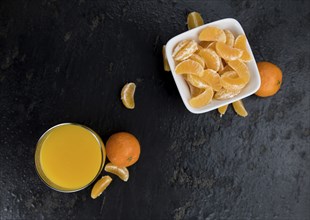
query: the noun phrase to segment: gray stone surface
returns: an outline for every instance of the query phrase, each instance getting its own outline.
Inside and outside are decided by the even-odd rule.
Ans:
[[[303,220],[310,219],[310,98],[309,51],[310,27],[310,2],[305,0],[253,1],[249,0],[205,1],[86,1],[82,0],[74,2],[53,0],[35,1],[2,0],[0,7],[0,219],[254,219],[281,219]],[[269,61],[278,65],[284,72],[282,89],[275,96],[263,99],[253,96],[243,100],[250,115],[246,118],[238,117],[231,107],[222,119],[216,111],[199,115],[190,114],[184,107],[170,73],[164,72],[162,67],[161,46],[174,36],[186,30],[186,15],[193,10],[201,12],[206,23],[228,17],[236,18],[243,26],[257,61]],[[112,133],[125,130],[135,134],[141,142],[142,152],[139,163],[129,168],[130,178],[127,184],[114,177],[114,182],[98,200],[90,199],[90,188],[71,194],[58,193],[45,186],[36,175],[34,164],[35,143],[46,129],[61,122],[75,122],[87,125],[97,131],[105,142]],[[130,112],[122,106],[119,97],[121,86],[130,80],[137,84],[136,109]]]

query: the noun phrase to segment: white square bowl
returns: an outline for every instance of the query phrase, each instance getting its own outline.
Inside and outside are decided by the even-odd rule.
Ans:
[[[244,98],[249,96],[255,93],[259,88],[261,83],[260,78],[259,72],[250,46],[247,41],[247,48],[249,52],[253,59],[247,63],[250,73],[250,81],[242,90],[238,95],[226,100],[218,100],[214,99],[207,105],[200,108],[194,108],[188,104],[191,97],[190,91],[187,83],[181,75],[175,73],[175,64],[174,60],[172,56],[173,50],[178,43],[183,40],[190,39],[197,40],[195,41],[199,42],[198,37],[199,33],[207,26],[214,26],[223,29],[227,29],[231,31],[235,36],[245,33],[242,27],[238,21],[234,19],[230,18],[223,19],[213,22],[206,24],[185,32],[176,36],[169,40],[166,46],[166,52],[167,58],[173,77],[178,89],[184,104],[189,111],[196,114],[205,113]]]

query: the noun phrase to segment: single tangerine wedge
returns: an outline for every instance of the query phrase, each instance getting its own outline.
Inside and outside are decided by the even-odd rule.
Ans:
[[[113,174],[116,175],[122,180],[126,182],[128,181],[129,177],[129,172],[127,168],[125,167],[119,167],[111,163],[110,163],[106,164],[106,165],[104,169],[105,171]]]
[[[164,70],[166,71],[170,71],[170,67],[168,63],[168,61],[166,55],[166,45],[163,45],[162,52],[163,58],[163,62]]]
[[[177,54],[178,53],[188,44],[190,40],[184,40],[180,42],[179,42],[175,48],[174,49],[172,55],[172,57],[175,57]]]
[[[249,82],[250,78],[250,73],[247,65],[241,61],[239,60],[232,60],[234,61],[229,61],[228,64],[232,69],[236,71],[236,72],[243,81],[244,79],[244,83],[247,84]]]
[[[218,112],[220,113],[220,117],[222,117],[222,114],[223,116],[226,112],[228,107],[228,105],[223,105],[225,106],[222,106],[218,108]]]
[[[92,189],[91,194],[91,198],[95,199],[101,195],[103,191],[107,188],[112,181],[112,178],[110,176],[106,175],[107,176],[104,176],[96,182]]]
[[[178,61],[182,61],[187,59],[188,58],[198,50],[198,45],[196,41],[192,40],[191,40],[183,47],[179,51],[174,57],[175,60]]]
[[[224,32],[226,36],[226,44],[231,47],[232,47],[234,46],[235,38],[231,31],[230,31],[226,29],[225,31],[224,29]]]
[[[212,69],[216,71],[218,71],[220,67],[221,63],[220,57],[218,56],[216,52],[210,49],[207,48],[205,49],[200,50],[199,54],[205,61],[207,68]]]
[[[186,78],[187,81],[193,86],[197,88],[201,88],[203,89],[207,87],[208,87],[208,85],[202,78],[192,74],[188,74]]]
[[[135,83],[132,83],[132,82],[124,85],[121,92],[121,98],[122,102],[126,108],[130,109],[134,109],[135,107],[134,95],[135,93],[136,87]]]
[[[189,30],[195,28],[204,24],[204,21],[200,14],[201,13],[195,12],[190,12],[192,13],[188,14],[187,21],[188,28]]]
[[[242,56],[243,52],[242,50],[235,48],[233,48],[226,44],[222,42],[217,42],[215,48],[216,46],[216,51],[219,56],[225,60],[236,60],[240,58]]]
[[[244,61],[245,62],[251,61],[252,59],[252,58],[247,48],[247,43],[246,45],[247,40],[245,35],[240,35],[236,38],[235,42],[234,47],[242,50],[243,52],[242,57],[241,55],[240,60]]]
[[[222,87],[221,82],[221,78],[219,74],[215,71],[211,69],[208,69],[203,72],[203,76],[201,77],[208,85],[212,87],[214,91],[219,91]]]
[[[226,36],[223,30],[216,27],[206,27],[200,32],[199,36],[199,40],[202,41],[211,41],[226,42]]]
[[[244,106],[242,101],[240,100],[237,101],[232,103],[233,107],[235,111],[239,116],[246,117],[248,114]]]
[[[242,91],[240,90],[228,90],[224,88],[221,89],[221,90],[215,93],[214,98],[218,100],[223,100],[231,98],[237,95]]]
[[[214,93],[212,87],[208,86],[204,91],[204,92],[195,97],[194,97],[189,100],[189,104],[193,107],[195,108],[199,108],[204,106],[208,104],[212,101],[212,98]]]
[[[240,90],[245,87],[246,83],[245,85],[243,78],[242,80],[235,71],[228,71],[221,75],[221,84],[225,89],[230,90]]]
[[[199,63],[193,60],[189,60],[191,59],[183,61],[176,66],[175,71],[178,74],[193,74],[198,76],[202,76],[204,70],[203,66]]]
[[[197,54],[193,54],[189,59],[193,60],[199,63],[204,67],[205,67],[205,62],[203,58]]]

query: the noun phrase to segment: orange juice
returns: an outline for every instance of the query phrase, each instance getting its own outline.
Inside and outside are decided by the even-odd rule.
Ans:
[[[60,191],[75,191],[83,188],[90,184],[98,175],[100,172],[104,163],[105,157],[105,153],[103,144],[100,138],[96,133],[89,129],[80,125],[72,124],[60,124],[47,131],[41,138],[38,143],[36,153],[36,164],[37,170],[42,179],[51,187]]]

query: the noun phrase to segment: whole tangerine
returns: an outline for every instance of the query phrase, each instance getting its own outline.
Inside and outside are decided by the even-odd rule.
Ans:
[[[120,132],[114,134],[110,136],[106,144],[106,154],[110,162],[115,165],[119,167],[127,167],[132,165],[138,161],[140,154],[140,146],[139,142],[135,136],[129,133],[125,132]]]
[[[263,97],[267,97],[272,96],[278,92],[282,84],[282,72],[280,68],[274,64],[273,64],[269,62],[258,62],[257,65],[261,79],[261,85],[259,89],[255,94],[258,96]]]

